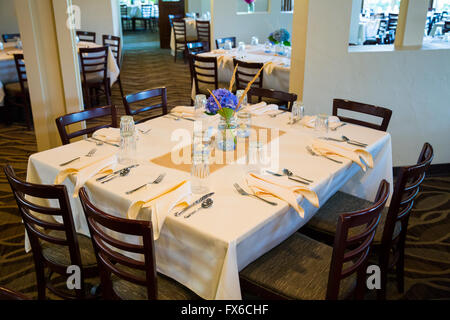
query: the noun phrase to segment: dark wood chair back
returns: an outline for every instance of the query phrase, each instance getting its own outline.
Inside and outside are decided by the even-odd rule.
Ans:
[[[211,51],[211,34],[210,21],[196,20],[197,36],[197,41],[203,42],[207,43],[206,51]]]
[[[165,87],[161,87],[143,91],[138,93],[130,94],[123,98],[124,107],[125,107],[126,114],[132,116],[146,112],[149,112],[158,109],[162,109],[162,115],[166,115],[168,113],[167,98],[167,90]],[[154,98],[159,98],[162,102],[155,104],[142,106],[146,101]],[[155,118],[162,116],[160,115],[155,115],[136,121],[136,123],[140,123]],[[137,105],[135,104],[139,104],[139,109],[132,109],[132,105]]]
[[[174,33],[175,41],[176,44],[180,43],[185,44],[187,43],[186,27],[186,23],[184,19],[182,18],[180,19],[176,19],[172,20],[173,29]]]
[[[58,118],[55,120],[63,145],[69,144],[71,139],[88,134],[94,133],[96,131],[100,129],[108,127],[112,127],[116,128],[118,127],[116,111],[116,106],[105,106],[103,107],[91,108],[91,109],[79,112],[68,114]],[[106,117],[109,116],[112,118],[111,124],[102,124],[71,133],[67,133],[66,127],[72,124],[78,123],[83,121],[90,120],[98,118]]]
[[[227,38],[222,38],[216,39],[216,48],[219,49],[223,49],[224,45],[228,40],[231,41],[232,45],[232,48],[236,48],[236,37],[225,37]]]
[[[103,42],[103,46],[108,46],[110,47],[113,54],[116,59],[117,64],[120,69],[121,63],[121,38],[116,36],[110,35],[103,35],[102,38]]]
[[[76,31],[76,35],[77,35],[80,41],[89,42],[97,43],[96,42],[96,34],[95,32],[81,31]]]
[[[17,300],[15,301],[27,300],[31,300],[31,299],[24,295],[18,292],[13,291],[9,289],[2,287],[0,287],[0,300],[7,301],[7,300],[12,301]]]
[[[375,19],[384,19],[385,18],[385,14],[383,13],[378,13],[374,15]]]
[[[108,83],[108,49],[107,45],[102,47],[94,48],[80,48],[79,53],[81,65],[82,77],[83,82],[86,83],[94,77],[99,82]]]
[[[394,191],[385,223],[382,239],[382,248],[388,256],[392,247],[403,248],[405,243],[408,223],[411,211],[415,200],[420,190],[420,186],[426,175],[426,171],[430,166],[434,156],[434,152],[432,147],[429,143],[425,143],[420,154],[417,164],[407,167],[402,167],[399,172],[395,186]],[[401,224],[401,232],[393,240],[394,228],[399,221]],[[400,258],[397,254],[403,250],[394,250],[394,258],[393,265]]]
[[[151,18],[152,12],[152,5],[148,4],[144,4],[142,5],[141,6],[142,17],[146,19],[147,19]]]
[[[182,19],[184,18],[184,15],[180,14],[170,14],[168,15],[169,21],[171,28],[173,27],[173,20]]]
[[[68,247],[70,257],[71,265],[82,266],[78,240],[76,234],[68,193],[64,185],[41,185],[29,183],[22,180],[17,177],[12,167],[8,165],[3,169],[13,192],[16,201],[31,245],[37,273],[46,266],[53,271],[63,275],[67,273],[67,266],[57,264],[53,261],[47,260],[42,253],[42,243],[45,242],[55,245]],[[57,206],[51,205],[47,206],[36,203],[36,199],[42,199],[46,201],[52,200]],[[82,290],[76,290],[77,296],[81,297],[84,293],[84,285],[83,272],[80,273],[81,278]],[[55,217],[62,219],[63,223],[55,222],[48,222],[44,217],[48,218]],[[61,232],[61,237],[48,233],[50,232]],[[59,293],[62,297],[69,298],[69,296]],[[55,290],[48,285],[50,289]]]
[[[248,93],[248,103],[253,104],[253,96],[258,97],[258,101],[261,102],[265,98],[273,99],[277,100],[277,104],[281,107],[286,110],[291,111],[294,103],[298,98],[296,94],[280,91],[276,91],[272,89],[251,88]]]
[[[208,43],[206,42],[189,42],[191,43],[187,43],[187,45],[188,53],[191,55],[195,55],[201,53],[208,52]]]
[[[127,18],[128,16],[128,10],[127,5],[123,4],[124,5],[120,5],[121,15],[122,18]]]
[[[95,207],[91,202],[84,188],[81,188],[79,192],[80,198],[89,228],[99,267],[103,294],[105,298],[111,300],[120,298],[114,291],[112,284],[111,275],[124,280],[147,288],[148,299],[153,300],[157,299],[157,278],[155,259],[155,253],[152,223],[149,221],[142,221],[119,218],[108,214]],[[130,244],[112,237],[104,231],[109,230],[125,235],[130,235],[142,238],[142,245]],[[145,271],[145,277],[141,277],[122,270],[119,266],[125,266],[130,269],[141,271]],[[116,252],[119,250],[125,253],[143,255],[143,261],[139,261],[128,257],[121,253]]]
[[[190,63],[191,75],[194,81],[195,88],[197,93],[201,92],[200,91],[200,83],[204,84],[208,86],[214,85],[214,89],[218,89],[219,85],[218,78],[218,63],[216,57],[206,57],[195,55],[190,55]]]
[[[333,99],[333,115],[339,117],[341,121],[363,126],[371,128],[382,131],[387,131],[392,114],[392,110],[385,108],[352,101],[340,99]],[[339,110],[347,110],[355,112],[369,115],[377,117],[382,119],[382,123],[380,125],[360,120],[349,118],[350,117],[339,116]]]
[[[237,90],[245,89],[250,81],[253,79],[258,72],[264,65],[263,63],[248,62],[240,61],[235,58],[233,59],[234,67],[238,66],[235,79]],[[263,80],[264,72],[261,72],[258,78],[252,85],[252,87],[261,88],[263,87]]]
[[[27,80],[27,76],[25,63],[23,54],[14,54],[14,56],[15,64],[19,81],[21,89],[21,93],[23,101],[27,104],[28,104],[28,97]]]
[[[3,34],[2,36],[3,42],[7,43],[10,42],[15,42],[17,38],[21,38],[21,37],[20,33],[15,33],[13,34]]]
[[[383,180],[379,187],[375,202],[371,207],[358,211],[340,215],[338,220],[330,269],[328,283],[326,298],[328,300],[337,300],[339,296],[340,284],[342,280],[356,273],[357,283],[354,294],[356,299],[363,299],[366,286],[366,270],[371,246],[381,217],[381,213],[384,208],[389,196],[389,191],[390,187],[387,181]],[[365,226],[365,228],[357,234],[352,233],[351,238],[348,231],[355,228],[361,228]]]

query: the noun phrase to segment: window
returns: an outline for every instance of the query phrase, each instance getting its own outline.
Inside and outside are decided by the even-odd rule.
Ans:
[[[370,15],[385,13],[394,13],[398,14],[400,7],[400,0],[363,0],[362,11],[362,12],[365,16]]]

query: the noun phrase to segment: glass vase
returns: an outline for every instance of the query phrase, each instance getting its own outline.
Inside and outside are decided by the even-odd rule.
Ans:
[[[221,118],[218,125],[218,130],[216,140],[218,149],[224,151],[230,151],[235,150],[237,141],[236,135],[237,129],[237,121],[235,115],[230,118],[226,118],[222,117]]]
[[[249,4],[248,5],[248,13],[253,13],[255,10],[255,3],[253,2]]]

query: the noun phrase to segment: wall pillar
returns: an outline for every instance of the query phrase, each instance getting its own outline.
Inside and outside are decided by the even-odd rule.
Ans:
[[[422,47],[424,32],[428,9],[428,0],[402,0],[400,10],[395,43],[395,48],[400,49],[404,48],[409,49],[417,49]]]

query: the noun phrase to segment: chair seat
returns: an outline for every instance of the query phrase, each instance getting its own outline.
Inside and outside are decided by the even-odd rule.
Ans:
[[[258,286],[289,299],[304,300],[323,300],[326,296],[329,273],[333,248],[296,232],[295,234],[275,248],[264,255],[241,271],[240,277]],[[356,285],[356,276],[351,276],[341,281],[340,297],[348,297],[353,291]]]
[[[341,214],[361,210],[369,207],[374,204],[371,202],[342,192],[338,192],[328,200],[324,205],[311,219],[306,226],[313,230],[334,236],[336,229],[338,219]],[[384,208],[381,214],[381,219],[377,228],[374,240],[374,244],[378,244],[381,243],[385,223],[388,211],[388,208]],[[398,221],[394,230],[393,238],[396,238],[400,234],[401,228],[400,222]],[[361,231],[357,228],[349,229],[349,235],[351,236]]]
[[[14,83],[10,83],[6,84],[4,88],[5,90],[5,94],[11,96],[16,96],[20,94],[21,94],[21,89],[20,82],[16,82]],[[27,89],[27,83],[25,83],[25,89]]]
[[[158,273],[157,276],[158,300],[198,300],[199,298],[196,294],[174,280]],[[148,300],[147,289],[146,287],[138,285],[122,279],[112,274],[112,284],[114,292],[123,300]],[[127,266],[118,266],[119,269],[133,275],[135,275],[141,278],[145,278],[145,273],[142,271],[126,267]]]
[[[59,265],[68,266],[73,265],[70,259],[69,248],[66,246],[57,245],[46,242],[42,242],[42,253],[45,258],[51,262]],[[84,267],[95,267],[97,263],[91,239],[81,234],[77,234],[78,241],[82,263]],[[62,239],[65,239],[65,233],[61,231],[50,231],[48,234],[51,236]]]

